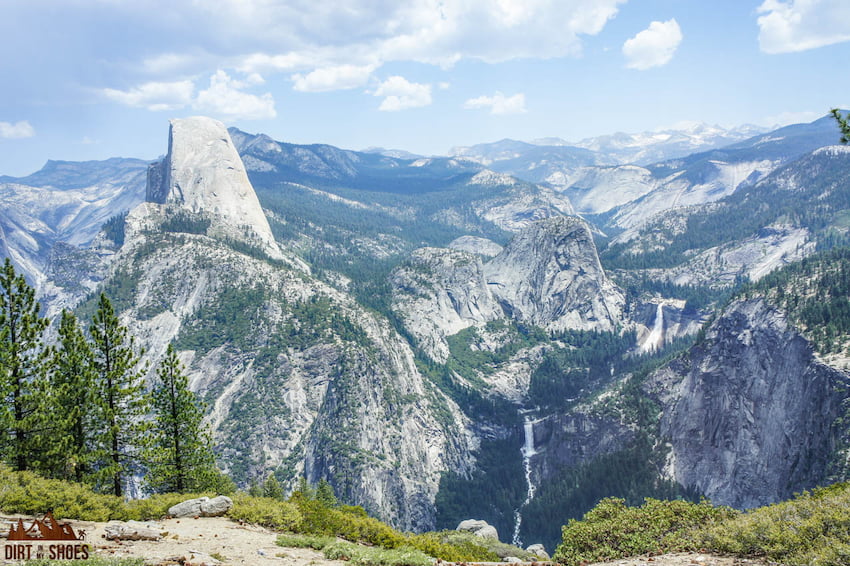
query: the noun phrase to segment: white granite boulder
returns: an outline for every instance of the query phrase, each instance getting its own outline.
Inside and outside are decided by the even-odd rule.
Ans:
[[[482,520],[475,520],[471,519],[460,522],[456,530],[470,532],[479,537],[488,538],[499,540],[497,529],[486,522]]]
[[[168,513],[171,517],[179,518],[182,517],[192,517],[196,516],[209,517],[221,516],[227,513],[233,504],[232,500],[226,496],[220,496],[213,498],[203,497],[182,502],[169,508]]]

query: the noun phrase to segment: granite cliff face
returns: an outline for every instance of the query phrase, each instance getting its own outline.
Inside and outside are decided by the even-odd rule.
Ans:
[[[622,292],[604,275],[589,228],[584,221],[576,217],[558,217],[533,224],[514,238],[499,255],[485,265],[485,274],[489,288],[511,318],[524,323],[534,324],[553,331],[569,329],[592,330],[612,330],[621,319],[625,300]]]
[[[837,418],[843,415],[848,374],[817,361],[810,344],[789,323],[784,314],[761,299],[735,301],[708,329],[703,342],[690,350],[689,355],[658,371],[648,381],[647,389],[663,406],[660,435],[670,446],[666,475],[685,486],[696,487],[715,503],[746,508],[775,502],[826,480],[841,432],[835,424]]]
[[[152,165],[149,170],[146,200],[153,203],[175,204],[193,213],[206,213],[213,221],[212,227],[232,238],[258,244],[272,257],[280,257],[280,252],[242,162],[226,128],[221,122],[204,117],[171,120],[170,125],[168,154],[162,162]]]
[[[408,330],[416,339],[419,346],[437,361],[445,362],[450,353],[445,338],[475,324],[482,324],[504,317],[502,310],[490,291],[484,276],[484,269],[480,258],[468,252],[438,248],[423,248],[413,252],[407,264],[395,270],[390,277],[390,282],[394,289],[394,306]]]

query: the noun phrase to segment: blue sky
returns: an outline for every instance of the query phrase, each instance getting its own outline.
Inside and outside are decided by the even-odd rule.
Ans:
[[[167,119],[202,114],[249,131],[296,143],[327,143],[356,150],[376,145],[427,154],[444,154],[452,147],[509,138],[528,140],[551,136],[573,141],[618,131],[641,132],[693,121],[730,126],[745,124],[776,125],[815,119],[834,106],[850,107],[850,0],[395,0],[3,0],[0,11],[0,174],[24,175],[39,169],[47,159],[84,160],[120,156],[153,159],[167,150]]]

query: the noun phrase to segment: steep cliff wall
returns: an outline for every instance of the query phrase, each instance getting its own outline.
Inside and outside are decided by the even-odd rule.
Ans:
[[[835,421],[843,412],[842,403],[846,398],[847,374],[817,361],[811,346],[789,323],[784,314],[761,299],[737,300],[708,328],[704,340],[685,357],[656,372],[647,383],[647,391],[663,405],[660,434],[671,446],[666,473],[684,486],[696,487],[715,503],[747,508],[781,500],[800,490],[812,487],[826,479],[830,460],[834,457],[840,431]]]

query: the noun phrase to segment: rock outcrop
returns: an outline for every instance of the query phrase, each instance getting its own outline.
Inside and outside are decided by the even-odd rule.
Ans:
[[[485,521],[484,520],[468,519],[459,523],[456,529],[458,531],[470,532],[479,537],[499,540],[497,529]]]
[[[735,301],[708,329],[704,341],[691,349],[688,356],[661,369],[651,376],[646,389],[664,406],[660,435],[670,443],[666,474],[683,485],[696,488],[715,503],[741,508],[748,508],[775,502],[823,482],[827,477],[840,432],[834,424],[843,413],[842,403],[846,398],[847,374],[817,361],[810,344],[793,327],[782,312],[759,298]]]

